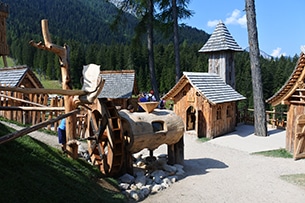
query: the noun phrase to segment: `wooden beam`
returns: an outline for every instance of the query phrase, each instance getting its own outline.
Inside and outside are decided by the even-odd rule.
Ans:
[[[301,104],[305,105],[305,101],[298,101],[290,100],[289,102],[292,104]]]
[[[18,110],[27,111],[63,111],[66,109],[63,107],[50,107],[46,106],[42,107],[38,107],[22,106],[0,106],[0,110],[2,110],[7,111],[5,110],[12,111]]]
[[[61,89],[53,89],[35,88],[26,88],[12,87],[8,87],[0,86],[0,91],[8,91],[25,93],[30,94],[53,94],[68,95],[72,96],[77,95],[84,95],[88,94],[88,92],[81,90],[75,90],[65,89],[67,90]]]
[[[62,119],[78,113],[79,113],[79,109],[76,109],[68,113],[61,115],[56,118],[48,120],[32,126],[30,127],[25,128],[19,131],[14,132],[1,137],[0,138],[0,144],[2,144],[15,139],[22,136],[37,130],[55,122],[56,122]]]
[[[18,101],[26,103],[33,105],[43,107],[47,107],[44,105],[42,105],[38,103],[32,102],[27,100],[21,99],[14,97],[9,96],[4,94],[0,94],[0,97],[3,97]]]

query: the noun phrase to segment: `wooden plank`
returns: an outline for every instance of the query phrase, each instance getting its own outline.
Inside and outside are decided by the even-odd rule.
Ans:
[[[33,126],[25,128],[19,131],[8,134],[4,136],[0,137],[0,144],[2,144],[15,139],[22,136],[37,130],[53,123],[57,121],[75,114],[79,113],[79,109],[76,109],[66,114],[61,115],[56,118],[42,122]]]
[[[0,91],[4,91],[19,92],[30,94],[52,94],[67,95],[71,96],[78,95],[85,95],[90,93],[82,90],[74,90],[66,89],[68,90],[60,89],[53,89],[35,88],[28,88],[10,87],[6,87],[0,86]]]
[[[23,106],[0,106],[0,110],[9,111],[23,110],[24,111],[63,111],[66,109],[63,107],[39,107]]]

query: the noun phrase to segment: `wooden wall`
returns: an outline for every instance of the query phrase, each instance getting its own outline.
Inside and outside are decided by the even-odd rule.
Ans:
[[[301,104],[291,104],[288,111],[287,118],[286,137],[286,150],[292,153],[294,152],[294,148],[295,134],[296,134],[295,130],[296,124],[296,120],[298,115],[305,114],[305,106]]]
[[[185,125],[185,129],[188,129],[188,124],[187,111],[191,106],[196,109],[195,118],[195,130],[198,137],[202,137],[213,138],[235,130],[236,120],[236,102],[230,102],[214,105],[212,105],[204,98],[188,83],[176,96],[174,99],[175,104],[174,107],[174,112],[178,115],[183,119]],[[220,118],[217,118],[217,110],[220,109]]]

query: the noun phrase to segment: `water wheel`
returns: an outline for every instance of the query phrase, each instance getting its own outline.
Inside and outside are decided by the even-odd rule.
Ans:
[[[123,135],[121,127],[121,120],[117,110],[112,101],[105,99],[96,99],[94,103],[90,106],[91,110],[88,113],[88,125],[86,135],[88,142],[88,149],[90,156],[93,165],[97,165],[102,173],[108,176],[115,176],[120,175],[124,159],[124,154],[123,152],[124,148]]]

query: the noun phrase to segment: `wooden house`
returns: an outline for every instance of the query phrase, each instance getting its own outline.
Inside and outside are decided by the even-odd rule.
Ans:
[[[267,103],[269,103],[273,106],[276,106],[280,104],[288,105],[287,119],[286,130],[286,150],[294,154],[295,159],[305,158],[305,55],[303,51],[299,58],[294,70],[289,78],[279,91],[275,93],[272,97],[267,100]]]
[[[34,88],[43,88],[43,86],[39,80],[30,68],[26,66],[16,66],[14,67],[0,68],[0,81],[1,85],[13,87],[17,87]]]
[[[219,75],[212,73],[184,72],[178,83],[162,98],[166,100],[169,99],[174,101],[174,112],[182,118],[184,122],[186,130],[195,130],[198,137],[202,137],[213,138],[235,130],[236,122],[236,102],[245,98],[237,92],[229,85],[225,83]]]
[[[195,130],[197,136],[202,137],[213,138],[235,130],[236,122],[237,107],[236,102],[246,98],[235,91],[235,85],[234,52],[242,50],[232,37],[225,25],[221,22],[219,22],[216,27],[210,38],[198,52],[209,54],[209,64],[208,73],[196,73],[184,72],[182,77],[179,81],[164,97],[164,99],[172,99],[174,102],[174,109],[175,113],[182,117],[184,121],[186,130]]]
[[[105,98],[112,99],[115,105],[120,107],[121,108],[126,109],[130,103],[131,104],[136,108],[137,108],[137,99],[132,99],[132,95],[136,95],[139,93],[138,92],[135,79],[135,71],[133,70],[112,70],[110,71],[101,71],[101,77],[106,80],[105,81],[104,87],[98,97],[99,98]]]
[[[31,69],[26,66],[15,66],[17,67],[0,68],[0,84],[3,86],[17,87],[28,88],[43,88],[43,86],[39,80],[36,76],[31,70]],[[28,106],[31,102],[46,105],[47,103],[48,95],[42,94],[25,94],[18,92],[14,92],[2,91],[0,98],[0,106]],[[36,117],[35,112],[31,117],[26,111],[24,115],[21,115],[22,111],[0,111],[0,115],[8,119],[13,120],[24,123],[30,123],[32,118]],[[27,101],[28,103],[24,102]]]

